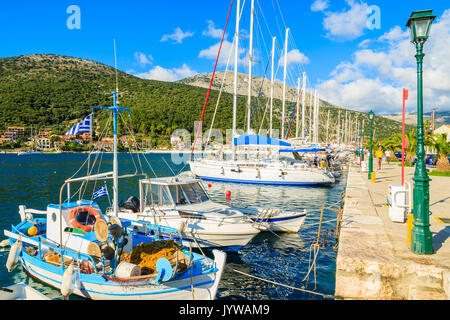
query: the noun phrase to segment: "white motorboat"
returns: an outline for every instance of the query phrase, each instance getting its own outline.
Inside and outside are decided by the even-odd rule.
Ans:
[[[252,240],[264,227],[257,225],[246,215],[238,210],[217,204],[212,202],[198,179],[179,177],[147,179],[140,180],[140,199],[131,198],[119,208],[118,218],[136,221],[144,221],[174,228],[180,231],[183,237],[184,244],[196,247],[223,247],[236,248],[244,246]]]
[[[203,247],[229,247],[236,248],[244,246],[261,231],[298,232],[306,216],[306,210],[299,212],[288,212],[271,208],[237,208],[217,203],[212,201],[200,180],[184,175],[173,177],[140,180],[140,199],[131,198],[119,208],[119,218],[137,221],[143,221],[171,227],[177,229],[182,233],[184,244]]]

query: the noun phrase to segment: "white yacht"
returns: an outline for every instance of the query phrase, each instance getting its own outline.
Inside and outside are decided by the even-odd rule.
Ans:
[[[255,184],[286,185],[300,186],[305,185],[326,185],[335,183],[335,176],[326,168],[310,166],[306,161],[301,161],[298,156],[299,150],[278,149],[274,152],[286,154],[288,152],[293,154],[292,158],[281,156],[277,153],[277,157],[269,156],[265,157],[264,152],[261,152],[262,156],[251,156],[247,159],[239,160],[201,159],[188,162],[191,170],[196,176],[204,180]],[[283,141],[272,138],[254,135],[242,135],[234,141],[234,146],[250,146],[262,148],[279,146],[288,147],[292,145]],[[273,154],[273,150],[266,153]]]

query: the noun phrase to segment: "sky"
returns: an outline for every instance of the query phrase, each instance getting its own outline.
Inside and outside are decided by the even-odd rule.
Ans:
[[[365,112],[372,110],[379,114],[401,112],[403,87],[409,90],[408,111],[416,111],[416,73],[415,50],[405,24],[414,10],[431,9],[437,16],[424,49],[424,107],[426,112],[436,107],[439,111],[450,111],[450,5],[444,1],[392,0],[255,0],[253,75],[270,77],[272,37],[276,36],[275,69],[275,80],[283,81],[285,29],[290,28],[288,43],[287,83],[294,87],[304,71],[307,76],[307,90],[317,89],[321,98],[342,107]],[[231,0],[114,1],[61,0],[55,1],[46,0],[36,1],[1,1],[0,8],[0,58],[32,54],[57,54],[92,60],[114,67],[114,38],[117,46],[118,69],[142,78],[166,81],[175,81],[201,73],[212,73]],[[241,12],[239,42],[239,72],[249,73],[250,0],[241,0]],[[217,70],[234,70],[233,57],[227,67],[236,27],[236,0],[234,0]]]

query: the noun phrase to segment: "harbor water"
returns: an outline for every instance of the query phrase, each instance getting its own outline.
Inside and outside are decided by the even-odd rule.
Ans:
[[[309,246],[316,240],[321,207],[325,203],[336,203],[340,201],[346,185],[346,174],[343,174],[335,185],[327,187],[298,187],[268,186],[207,182],[203,183],[214,201],[240,207],[253,206],[279,208],[292,211],[307,209],[308,214],[304,224],[299,233],[289,234],[262,232],[247,245],[236,251],[227,251],[227,265],[218,289],[217,300],[301,300],[324,299],[323,296],[294,289],[299,288],[333,296],[335,285],[335,261],[336,253],[331,250],[325,251],[317,256],[315,278],[312,271],[307,281],[303,281],[308,272],[312,253]],[[24,156],[13,154],[0,154],[0,239],[4,239],[3,229],[10,230],[11,226],[20,222],[17,206],[24,205],[28,208],[44,210],[49,203],[58,204],[60,188],[66,179],[70,178],[87,158],[87,154],[40,154]],[[172,164],[170,154],[154,153],[131,157],[129,154],[119,154],[119,174],[134,173],[140,163],[150,178],[156,174],[161,177],[188,170],[189,166]],[[8,273],[5,266],[9,250],[0,248],[0,288],[24,281],[53,299],[61,299],[61,292],[27,276],[20,265],[13,272]],[[138,177],[119,181],[119,200],[126,200],[131,196],[138,196]],[[100,172],[112,171],[112,154],[99,154],[90,156],[102,158],[102,168],[90,167],[92,174]],[[335,228],[336,222],[337,210],[325,209],[323,219],[323,228]],[[80,195],[89,200],[94,189],[102,186],[98,184],[84,189],[74,196],[77,200]],[[104,210],[111,205],[107,196],[98,200],[100,207]],[[270,281],[266,282],[237,272],[235,270]],[[108,189],[112,197],[112,184],[108,182]],[[224,195],[231,190],[231,200]],[[81,299],[72,295],[70,299]],[[279,284],[284,284],[292,288],[285,287]],[[207,250],[206,255],[212,256]]]

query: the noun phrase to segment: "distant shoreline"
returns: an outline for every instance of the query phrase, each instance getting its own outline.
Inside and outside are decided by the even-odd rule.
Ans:
[[[190,153],[190,151],[188,150],[147,150],[149,151],[145,151],[131,152],[134,153],[148,154],[152,153],[159,154],[166,153],[170,154],[175,153]],[[65,151],[63,152],[49,152],[39,151],[41,155],[42,154],[48,155],[53,154],[87,154],[92,153],[88,151],[76,152]],[[27,151],[19,150],[1,150],[0,154],[16,154],[16,155],[21,152],[25,152]],[[106,152],[102,151],[98,153],[114,154],[112,153],[114,152]],[[194,152],[194,154],[202,153],[197,151],[198,152]],[[122,153],[129,153],[127,152],[118,152],[119,154]]]

